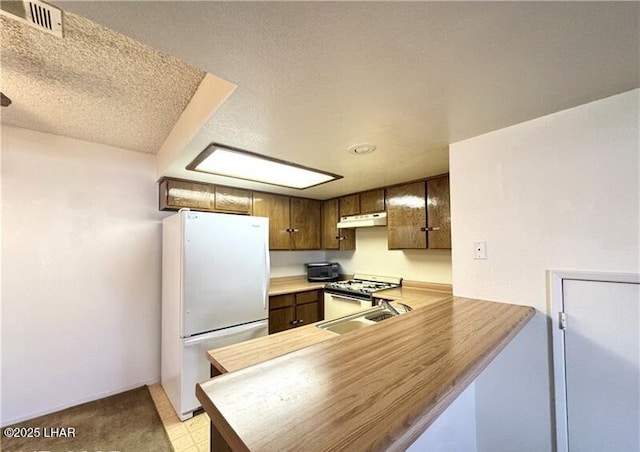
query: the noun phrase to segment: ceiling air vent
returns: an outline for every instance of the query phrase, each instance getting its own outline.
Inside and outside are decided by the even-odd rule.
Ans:
[[[49,33],[59,37],[63,37],[62,20],[62,12],[61,10],[46,3],[38,1],[15,1],[10,0],[6,1],[0,1],[0,13],[10,18],[19,20],[28,24],[38,29]]]

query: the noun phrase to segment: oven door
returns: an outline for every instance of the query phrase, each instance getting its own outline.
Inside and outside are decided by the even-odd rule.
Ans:
[[[325,291],[324,298],[324,316],[325,320],[331,320],[361,311],[369,309],[372,307],[372,303],[371,299],[363,299],[342,294],[332,293]]]

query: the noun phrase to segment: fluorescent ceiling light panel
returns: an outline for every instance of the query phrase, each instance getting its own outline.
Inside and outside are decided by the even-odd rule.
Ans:
[[[316,170],[292,163],[264,156],[247,151],[213,143],[206,148],[186,169],[269,184],[299,189],[304,189],[338,179],[343,177],[323,171]]]

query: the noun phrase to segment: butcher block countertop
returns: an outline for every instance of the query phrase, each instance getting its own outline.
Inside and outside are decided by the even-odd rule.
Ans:
[[[233,450],[269,451],[330,450],[405,450],[443,412],[534,315],[534,308],[451,296],[446,294],[420,293],[402,288],[402,302],[411,305],[409,298],[414,297],[415,311],[342,335],[336,335],[310,325],[245,343],[243,352],[240,344],[209,352],[209,359],[228,372],[196,386],[196,394],[218,431]],[[232,360],[230,351],[238,357]],[[238,356],[246,353],[249,359]],[[306,337],[305,345],[299,344]]]
[[[284,331],[280,333],[216,349],[208,352],[207,356],[212,365],[221,373],[232,372],[318,343],[336,336],[336,334],[318,328],[313,324]],[[409,286],[375,292],[375,296],[389,300],[400,301],[415,309],[446,299],[451,299],[451,286],[437,287],[440,292],[434,290],[434,286],[429,286],[428,290],[421,286]],[[286,287],[287,291],[281,293],[291,293],[291,289],[295,287],[304,287],[299,280],[297,286],[285,280],[280,287]],[[271,286],[275,285],[272,279]]]
[[[325,283],[321,282],[308,282],[305,275],[298,275],[300,276],[287,277],[271,278],[269,286],[269,295],[281,295],[283,294],[300,292],[324,288]]]
[[[452,299],[451,292],[444,292],[428,290],[417,288],[404,286],[398,288],[382,290],[374,293],[373,298],[382,298],[387,300],[398,301],[408,305],[414,309],[419,309],[435,302],[445,299]]]
[[[336,334],[316,327],[314,323],[284,331],[271,335],[208,351],[207,356],[212,365],[221,373],[232,372],[304,348],[335,337]]]

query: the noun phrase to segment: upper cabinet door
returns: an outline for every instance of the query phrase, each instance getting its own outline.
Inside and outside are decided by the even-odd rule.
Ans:
[[[426,204],[425,181],[386,188],[387,189],[388,235],[388,249],[423,249],[427,247],[426,220]]]
[[[385,189],[378,189],[360,193],[360,213],[362,214],[377,213],[385,211]]]
[[[338,229],[337,225],[339,218],[338,212],[339,206],[339,199],[332,199],[323,202],[322,225],[322,244],[324,249],[343,250],[355,250],[355,229]]]
[[[292,249],[297,250],[312,250],[321,248],[321,202],[314,200],[302,198],[290,198],[291,206],[290,226]]]
[[[253,198],[253,216],[269,217],[269,248],[272,250],[289,250],[291,247],[291,240],[289,230],[290,208],[289,201],[289,197],[255,192]]]
[[[244,189],[187,181],[165,179],[160,184],[160,193],[159,204],[160,210],[178,210],[182,208],[189,208],[195,210],[229,213],[251,214],[251,192]]]
[[[342,216],[356,215],[360,213],[360,199],[359,194],[352,194],[354,195],[345,196],[340,198],[340,204],[339,215]]]
[[[167,179],[162,182],[160,186],[160,210],[177,210],[181,208],[190,208],[196,210],[200,210],[211,211],[215,210],[215,200],[214,187],[210,185],[184,181],[172,180]]]
[[[229,187],[219,186],[215,186],[215,209],[219,211],[224,211],[248,214],[251,214],[251,193],[247,190]]]
[[[332,199],[323,202],[322,221],[323,226],[322,231],[322,245],[324,249],[329,249],[338,250],[339,246],[338,231],[337,224],[339,217],[338,213],[339,201],[338,199]]]
[[[427,202],[428,232],[428,244],[430,249],[451,249],[451,234],[450,201],[449,178],[450,177],[446,176],[427,180],[427,194],[428,198]]]

